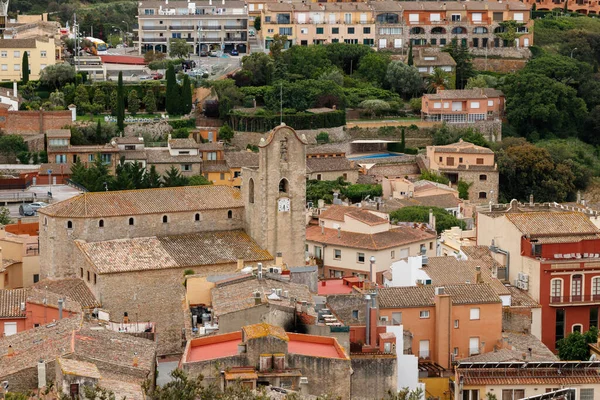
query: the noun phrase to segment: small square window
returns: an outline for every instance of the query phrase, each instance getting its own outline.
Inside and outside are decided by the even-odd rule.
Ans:
[[[334,259],[339,260],[341,260],[341,250],[339,249],[334,249]]]
[[[359,317],[359,311],[357,310],[352,310],[352,318],[354,319],[358,319]]]
[[[35,283],[39,282],[39,274],[34,274],[33,277],[33,283]]]
[[[224,173],[220,173],[220,180],[224,180],[225,178],[225,174]]]
[[[420,318],[422,319],[426,319],[430,317],[430,312],[427,310],[424,310],[420,311]]]
[[[371,32],[371,28],[369,27],[364,27],[363,30],[363,34],[370,34]]]
[[[324,32],[324,28],[322,27],[317,27],[316,30],[316,34],[323,34]]]
[[[332,28],[332,34],[339,34],[339,28]]]
[[[349,27],[348,30],[348,34],[354,34],[355,32],[355,28],[353,27]]]
[[[478,308],[471,308],[470,311],[470,319],[473,320],[479,320],[480,318],[480,309]]]
[[[365,255],[366,254],[358,252],[360,253],[357,253],[357,262],[360,263],[364,263],[365,261]]]

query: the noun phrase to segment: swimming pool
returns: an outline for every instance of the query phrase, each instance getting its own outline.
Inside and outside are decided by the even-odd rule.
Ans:
[[[395,153],[376,153],[378,154],[373,154],[360,156],[356,157],[348,157],[349,160],[355,160],[374,159],[384,158],[400,156],[403,154]]]

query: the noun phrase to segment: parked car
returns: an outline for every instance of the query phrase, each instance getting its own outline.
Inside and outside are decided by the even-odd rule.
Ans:
[[[209,55],[207,51],[201,51],[200,53],[200,57],[208,57],[208,55]]]
[[[30,204],[23,204],[19,206],[19,214],[22,216],[34,216],[36,213],[36,211],[32,208]]]
[[[152,76],[148,75],[142,75],[138,77],[140,81],[152,80],[153,78]]]
[[[42,202],[35,202],[28,205],[35,211],[39,210],[41,208],[48,206],[48,203]]]
[[[162,73],[156,72],[151,75],[154,80],[159,80],[163,79],[164,75]]]
[[[234,50],[231,50],[230,54],[233,56],[238,56],[239,54],[239,53],[236,49],[232,49]]]
[[[211,51],[210,53],[209,51],[209,57],[218,57],[218,56],[217,52],[215,52]]]

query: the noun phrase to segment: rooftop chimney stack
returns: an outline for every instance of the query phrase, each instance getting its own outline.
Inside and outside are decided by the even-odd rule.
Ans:
[[[534,198],[533,194],[530,194],[529,201],[529,205],[532,206],[534,205]]]
[[[275,265],[280,267],[283,266],[283,259],[281,251],[276,253]]]
[[[340,238],[341,238],[341,227],[338,227],[337,230],[337,237]]]
[[[15,80],[13,83],[13,96],[16,97],[18,96],[18,92],[17,83]]]
[[[479,283],[483,283],[483,281],[481,273],[481,268],[480,266],[476,266],[475,271],[475,276],[474,283],[479,284]]]
[[[238,258],[237,261],[237,270],[239,271],[244,268],[244,259],[242,258]]]
[[[58,316],[59,320],[62,320],[63,318],[63,299],[59,299],[58,302]]]
[[[581,204],[582,200],[581,193],[578,189],[576,196],[577,196],[576,198],[576,202],[577,204]]]

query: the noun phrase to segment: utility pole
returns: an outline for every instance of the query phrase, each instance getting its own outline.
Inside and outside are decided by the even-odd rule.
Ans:
[[[77,22],[76,16],[76,12],[74,15],[74,22],[73,26],[75,34],[75,55],[77,62],[77,71],[75,72],[79,72],[80,68],[80,60],[79,47],[80,49],[79,40],[79,26]],[[75,79],[75,85],[77,85],[77,79]]]
[[[282,82],[280,82],[280,126],[283,122],[282,123],[283,116],[282,107],[283,103],[282,98]]]

